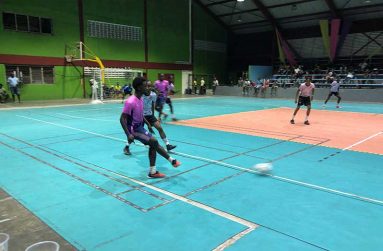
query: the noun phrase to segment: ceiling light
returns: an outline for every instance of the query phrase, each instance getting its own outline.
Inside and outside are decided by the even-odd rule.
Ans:
[[[242,22],[241,16],[238,16],[237,21],[238,22]]]
[[[364,0],[363,3],[368,4],[372,2],[372,0]]]
[[[237,2],[244,2],[246,0],[237,0]]]

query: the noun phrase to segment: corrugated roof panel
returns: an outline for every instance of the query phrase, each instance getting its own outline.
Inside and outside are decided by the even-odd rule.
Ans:
[[[329,11],[328,7],[327,6],[324,2],[325,1],[314,1],[305,3],[299,4],[298,3],[294,9],[293,5],[274,8],[270,9],[270,13],[277,19],[279,18],[295,16],[303,15],[313,13]]]

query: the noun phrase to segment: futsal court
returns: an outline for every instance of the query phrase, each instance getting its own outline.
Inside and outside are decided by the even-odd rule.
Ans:
[[[125,156],[122,150],[127,139],[118,121],[123,107],[120,102],[100,105],[80,105],[4,110],[0,112],[2,124],[0,135],[0,184],[2,188],[79,250],[352,250],[383,250],[383,208],[383,147],[383,104],[344,102],[342,109],[321,109],[321,102],[314,102],[309,127],[303,124],[304,111],[298,113],[295,126],[289,123],[295,105],[292,100],[230,97],[174,99],[174,107],[179,121],[162,123],[171,143],[178,146],[172,155],[183,163],[175,169],[161,157],[157,156],[157,169],[168,175],[164,180],[147,179],[148,164],[148,149],[138,142],[130,147],[132,156]],[[273,163],[273,170],[265,174],[258,173],[252,166],[266,162]]]

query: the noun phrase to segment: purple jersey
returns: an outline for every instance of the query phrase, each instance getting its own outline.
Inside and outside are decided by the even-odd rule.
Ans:
[[[122,113],[129,114],[132,118],[131,122],[128,119],[128,126],[137,126],[142,124],[143,122],[143,102],[142,98],[138,98],[134,95],[128,98],[125,102],[124,107]]]
[[[169,82],[166,80],[156,80],[155,83],[155,87],[159,93],[159,96],[167,97],[169,89]]]

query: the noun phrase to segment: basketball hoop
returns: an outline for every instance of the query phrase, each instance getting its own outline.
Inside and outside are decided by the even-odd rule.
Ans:
[[[66,62],[71,63],[73,60],[73,56],[71,55],[65,55],[65,58]]]

